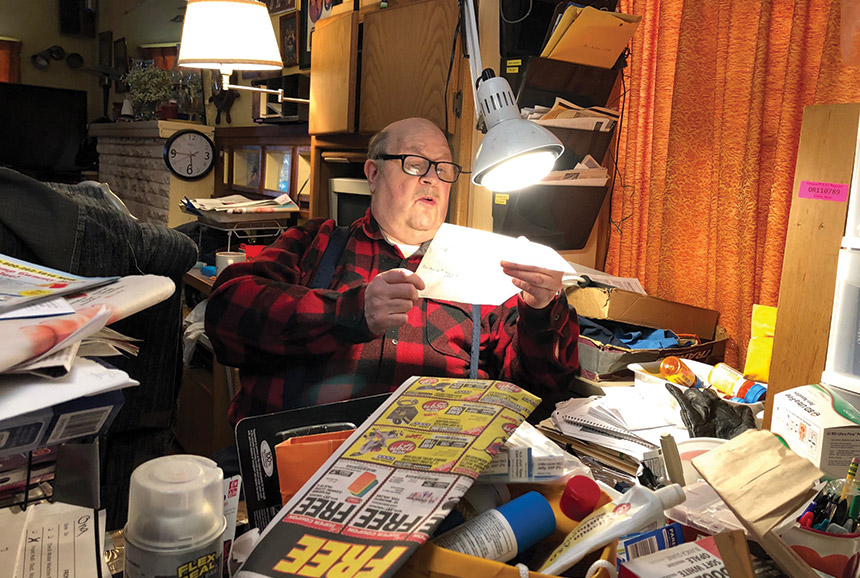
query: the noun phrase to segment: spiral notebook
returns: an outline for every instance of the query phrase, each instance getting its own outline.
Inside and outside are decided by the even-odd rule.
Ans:
[[[584,399],[573,399],[560,403],[552,414],[552,418],[559,430],[568,437],[593,443],[628,455],[640,461],[646,452],[657,449],[657,445],[631,432],[621,417],[604,405],[598,397]]]
[[[628,441],[642,446],[647,449],[657,449],[660,447],[648,441],[627,430],[596,421],[580,416],[561,415],[559,416],[565,423],[580,427],[583,431]]]

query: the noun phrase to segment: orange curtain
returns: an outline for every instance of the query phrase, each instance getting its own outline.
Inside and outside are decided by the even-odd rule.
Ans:
[[[764,0],[757,2],[730,0],[620,0],[619,11],[643,16],[631,46],[632,58],[627,69],[625,117],[619,135],[618,173],[611,203],[612,222],[606,270],[617,275],[638,277],[650,295],[720,311],[720,323],[728,332],[727,364],[743,367],[753,304],[777,305],[783,256],[803,107],[812,104],[860,101],[860,69],[845,66],[840,56],[840,3],[836,0]]]

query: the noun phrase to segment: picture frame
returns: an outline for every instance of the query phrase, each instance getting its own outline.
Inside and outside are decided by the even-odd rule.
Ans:
[[[113,55],[114,67],[119,74],[126,74],[129,70],[129,61],[128,57],[126,39],[123,37],[113,41]],[[129,90],[129,86],[121,80],[117,79],[115,82],[114,89],[116,93],[124,93]]]
[[[103,31],[98,34],[98,64],[104,67],[111,68],[114,66],[113,55],[113,35],[112,31]]]
[[[266,0],[266,5],[267,5],[269,14],[274,15],[294,11],[296,10],[296,0]]]
[[[325,18],[331,15],[333,7],[341,4],[343,0],[302,0],[300,12],[299,35],[300,44],[299,51],[299,69],[306,69],[310,67],[311,61],[311,50],[313,34],[316,22]]]
[[[294,12],[281,16],[280,21],[280,44],[282,60],[285,68],[291,67],[299,65],[299,23],[298,12]]]

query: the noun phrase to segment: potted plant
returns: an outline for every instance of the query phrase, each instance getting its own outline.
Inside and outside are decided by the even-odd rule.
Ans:
[[[127,73],[123,75],[123,81],[129,85],[129,94],[136,111],[136,116],[142,120],[149,120],[154,119],[158,105],[170,99],[173,93],[173,84],[171,72],[150,65],[138,64]]]

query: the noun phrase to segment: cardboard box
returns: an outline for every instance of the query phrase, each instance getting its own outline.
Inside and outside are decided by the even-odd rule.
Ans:
[[[712,340],[715,335],[719,312],[614,288],[605,288],[591,287],[581,288],[571,287],[566,290],[568,303],[576,309],[578,315],[600,320],[605,319],[660,329],[667,329],[679,334],[693,334],[704,340]]]
[[[860,412],[856,409],[860,396],[828,385],[817,384],[801,386],[774,395],[771,431],[780,437],[792,451],[809,460],[820,469],[834,478],[843,478],[853,457],[860,456]]]
[[[578,340],[578,351],[580,370],[583,377],[596,381],[609,381],[628,378],[633,372],[627,366],[634,363],[645,363],[655,361],[671,355],[703,362],[712,365],[723,361],[728,340],[710,341],[695,345],[662,349],[627,349],[599,342],[581,335]]]
[[[51,445],[71,440],[105,434],[123,405],[125,400],[122,390],[113,390],[90,396],[84,396],[52,407],[53,417],[44,438],[43,445]]]
[[[39,447],[51,422],[53,415],[51,408],[44,408],[0,422],[0,458],[16,454],[25,453]]]

